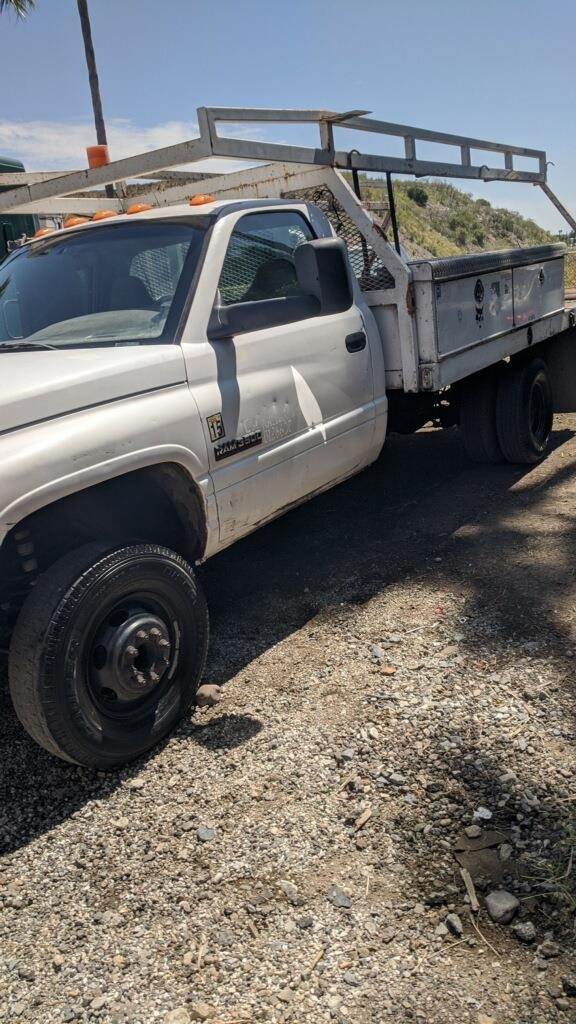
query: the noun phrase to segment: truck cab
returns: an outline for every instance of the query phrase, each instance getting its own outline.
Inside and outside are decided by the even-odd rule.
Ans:
[[[207,640],[206,613],[191,567],[308,497],[359,471],[378,456],[387,430],[384,364],[377,326],[351,270],[344,247],[321,212],[309,204],[257,200],[208,202],[121,215],[42,235],[13,253],[0,269],[0,449],[3,469],[0,481],[0,604],[18,616],[11,644],[11,685],[16,710],[35,738],[67,759],[107,766],[137,756],[169,728],[193,699],[202,672]],[[47,674],[60,689],[68,664],[70,675],[55,726],[42,696]],[[46,633],[53,631],[64,593],[66,626],[54,662],[45,663]],[[70,612],[78,599],[91,614],[79,637],[77,614]],[[101,572],[108,580],[103,608],[96,608],[103,597]],[[33,669],[23,650],[38,652]]]

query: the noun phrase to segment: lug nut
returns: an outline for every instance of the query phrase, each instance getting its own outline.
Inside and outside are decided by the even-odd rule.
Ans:
[[[166,649],[170,648],[170,643],[167,639],[163,638],[159,640],[159,645],[161,648]]]
[[[128,656],[132,657],[136,657],[138,653],[138,651],[136,647],[132,645],[130,645],[126,648],[126,652]]]
[[[155,683],[159,682],[160,678],[160,676],[154,671],[150,671],[149,675],[150,677],[151,682]]]
[[[150,629],[150,636],[154,638],[157,638],[162,636],[161,631],[158,627],[154,627]]]
[[[144,630],[139,630],[136,634],[136,639],[143,640],[149,639],[148,638],[148,633]]]
[[[141,685],[145,685],[146,684],[146,680],[144,676],[142,674],[138,674],[137,678],[137,682]]]

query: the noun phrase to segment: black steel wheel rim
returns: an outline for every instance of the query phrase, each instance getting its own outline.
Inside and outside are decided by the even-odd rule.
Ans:
[[[80,666],[86,692],[91,702],[100,714],[109,718],[121,719],[146,717],[172,686],[179,669],[183,625],[169,596],[144,590],[117,596],[95,612],[86,628]]]
[[[551,427],[551,419],[549,409],[548,397],[541,381],[535,380],[533,383],[530,395],[529,411],[530,423],[530,430],[532,437],[538,448],[544,448],[548,439]]]

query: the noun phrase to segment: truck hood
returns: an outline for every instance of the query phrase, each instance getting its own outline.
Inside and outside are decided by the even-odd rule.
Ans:
[[[10,351],[0,352],[0,433],[52,418],[84,408],[182,383],[186,380],[184,357],[180,346],[173,344],[85,348],[83,349]]]

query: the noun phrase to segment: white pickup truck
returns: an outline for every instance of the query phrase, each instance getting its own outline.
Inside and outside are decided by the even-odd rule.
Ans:
[[[362,470],[379,457],[388,429],[412,431],[431,421],[440,426],[460,425],[469,455],[478,461],[537,462],[546,453],[554,408],[576,408],[572,323],[563,296],[562,245],[407,264],[375,226],[345,177],[332,168],[300,168],[297,172],[278,171],[271,199],[256,198],[264,173],[253,172],[250,198],[218,199],[206,194],[180,205],[137,206],[130,214],[117,211],[34,238],[0,264],[0,607],[12,626],[8,676],[15,709],[24,727],[47,751],[73,762],[106,769],[147,752],[194,704],[206,659],[209,613],[192,567],[296,504]]]

